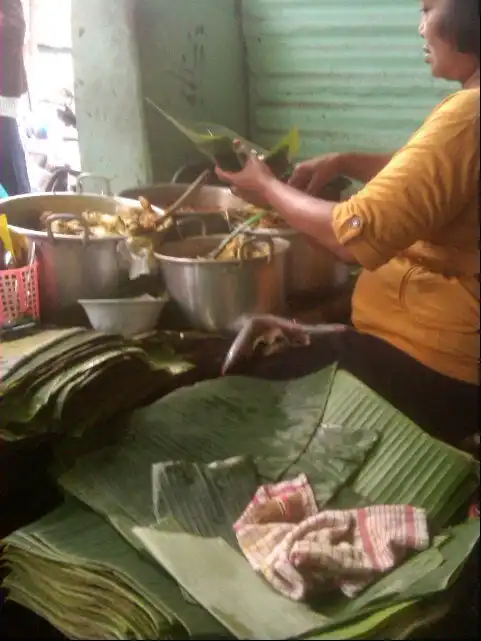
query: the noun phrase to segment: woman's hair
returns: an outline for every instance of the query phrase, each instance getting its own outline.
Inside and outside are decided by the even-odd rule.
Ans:
[[[473,54],[477,57],[479,62],[480,54],[480,0],[447,0],[446,7],[443,34],[446,38],[455,43],[457,49],[460,53]]]

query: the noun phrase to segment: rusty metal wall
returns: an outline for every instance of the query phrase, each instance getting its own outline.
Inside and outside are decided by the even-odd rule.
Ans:
[[[364,150],[390,150],[402,145],[439,101],[454,89],[446,82],[433,80],[423,60],[422,42],[418,34],[419,4],[416,0],[243,0],[243,26],[249,74],[251,138],[266,146],[271,144],[290,127],[300,126],[303,140],[302,156],[309,156],[329,151]]]
[[[215,122],[226,126],[245,136],[247,127],[247,90],[245,84],[245,59],[242,39],[241,24],[237,0],[140,0],[135,4],[136,18],[136,39],[139,56],[143,95],[151,98],[176,117]],[[147,107],[145,111],[148,142],[152,158],[153,178],[158,181],[169,179],[178,167],[184,163],[201,159],[194,147],[159,115]]]

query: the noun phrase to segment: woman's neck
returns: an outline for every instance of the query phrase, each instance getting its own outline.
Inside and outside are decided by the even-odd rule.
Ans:
[[[480,86],[480,70],[478,69],[467,81],[463,83],[463,87],[464,89],[468,89],[479,88]]]

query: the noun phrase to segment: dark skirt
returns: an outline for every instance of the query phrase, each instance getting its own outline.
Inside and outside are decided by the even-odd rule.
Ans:
[[[292,378],[309,374],[337,361],[341,368],[351,373],[432,436],[458,447],[464,447],[466,439],[470,440],[479,430],[479,387],[450,378],[435,372],[388,343],[375,337],[350,330],[344,333],[314,337],[310,346],[294,349],[265,358],[258,358],[237,368],[235,373],[274,380]]]
[[[27,167],[25,154],[20,136],[18,124],[16,120],[12,118],[0,116],[0,181],[9,196],[25,194],[31,191]]]

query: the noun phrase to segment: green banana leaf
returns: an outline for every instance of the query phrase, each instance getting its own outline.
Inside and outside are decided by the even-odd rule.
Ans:
[[[34,356],[60,343],[70,337],[76,335],[80,334],[85,330],[76,328],[61,330],[45,330],[23,338],[12,341],[7,341],[2,344],[2,358],[0,362],[0,371],[2,383],[8,379],[11,374],[16,371],[19,365],[24,365]]]
[[[169,114],[162,108],[149,99],[145,99],[149,104],[197,147],[199,151],[208,157],[223,169],[227,171],[238,171],[242,169],[244,162],[243,156],[236,151],[233,144],[235,140],[241,141],[245,147],[263,155],[266,163],[277,177],[281,177],[289,170],[292,160],[299,154],[300,144],[300,138],[298,128],[293,129],[270,151],[265,150],[261,147],[247,140],[228,128],[208,122],[182,122]]]
[[[372,614],[360,617],[344,625],[339,625],[327,631],[310,636],[304,638],[319,641],[340,641],[356,639],[384,640],[389,639],[409,639],[414,632],[421,628],[429,627],[441,619],[449,612],[450,606],[445,598],[432,603],[422,603],[414,601],[408,601],[381,609]]]
[[[377,447],[351,485],[352,490],[373,504],[405,503],[424,508],[428,514],[434,533],[448,525],[459,509],[465,505],[479,485],[479,464],[470,456],[431,437],[399,412],[378,395],[347,372],[338,371],[331,389],[323,420],[329,423],[338,423],[353,431],[369,428],[379,431],[382,435]]]
[[[377,613],[402,611],[400,600],[417,609],[417,601],[442,591],[456,578],[480,533],[467,523],[435,540],[434,547],[396,570],[352,602],[340,596],[307,606],[289,602],[271,590],[253,571],[229,539],[225,528],[231,524],[245,488],[252,487],[253,481],[245,457],[253,459],[261,482],[277,480],[305,472],[313,485],[318,501],[333,508],[380,503],[408,503],[426,509],[433,535],[441,531],[468,500],[477,485],[478,466],[471,458],[431,438],[359,381],[333,366],[304,378],[285,382],[271,382],[237,377],[210,381],[174,392],[153,405],[133,413],[116,446],[80,459],[59,481],[63,488],[109,520],[116,529],[138,549],[144,547],[189,593],[238,638],[282,638],[325,633],[336,639],[336,630],[362,620],[362,634],[367,638],[375,627],[390,625]],[[237,479],[229,500],[204,467],[237,456],[247,465],[243,484]],[[418,582],[418,570],[425,574],[425,583]]]
[[[175,461],[205,464],[238,456],[252,457],[263,481],[275,481],[283,477],[303,457],[307,459],[313,451],[311,465],[325,488],[323,499],[334,496],[342,482],[361,465],[358,452],[367,452],[378,437],[370,433],[366,438],[364,433],[348,441],[349,449],[342,443],[345,458],[355,457],[344,465],[333,459],[325,444],[328,438],[314,439],[319,430],[336,367],[330,367],[314,375],[293,381],[276,383],[235,377],[204,382],[189,388],[181,388],[151,406],[132,413],[114,448],[107,448],[77,460],[75,465],[58,480],[65,490],[103,515],[125,517],[140,525],[150,525],[153,519],[151,478],[153,465]],[[118,474],[124,469],[130,469],[130,475]]]
[[[2,367],[3,377],[1,390],[0,437],[5,441],[13,442],[48,434],[66,434],[78,437],[115,414],[132,409],[153,393],[167,373],[172,376],[192,367],[167,349],[168,345],[157,345],[153,358],[137,343],[126,340],[119,336],[103,334],[83,329],[68,330],[47,330],[30,337],[6,343],[2,348]]]
[[[178,523],[168,519],[148,528],[134,528],[134,533],[157,561],[163,567],[237,638],[262,639],[292,638],[308,634],[310,638],[353,638],[339,635],[342,628],[352,635],[352,627],[357,625],[356,637],[362,634],[369,639],[379,624],[379,616],[417,603],[422,599],[446,590],[450,585],[479,539],[479,523],[471,521],[458,526],[439,549],[432,548],[420,554],[381,579],[359,597],[350,601],[340,598],[337,607],[328,614],[320,604],[316,609],[310,609],[304,604],[294,603],[276,594],[260,577],[253,573],[243,558],[221,538],[195,536],[182,530]]]
[[[183,598],[176,583],[161,569],[130,546],[101,518],[71,498],[62,506],[45,517],[7,537],[2,561],[11,570],[4,584],[10,591],[10,598],[21,603],[29,600],[30,608],[46,618],[64,633],[85,627],[87,620],[93,630],[104,630],[110,626],[107,636],[95,636],[91,638],[147,639],[174,638],[175,630],[179,632],[176,638],[186,638],[184,634],[206,636],[224,634],[222,627],[200,607]]]

